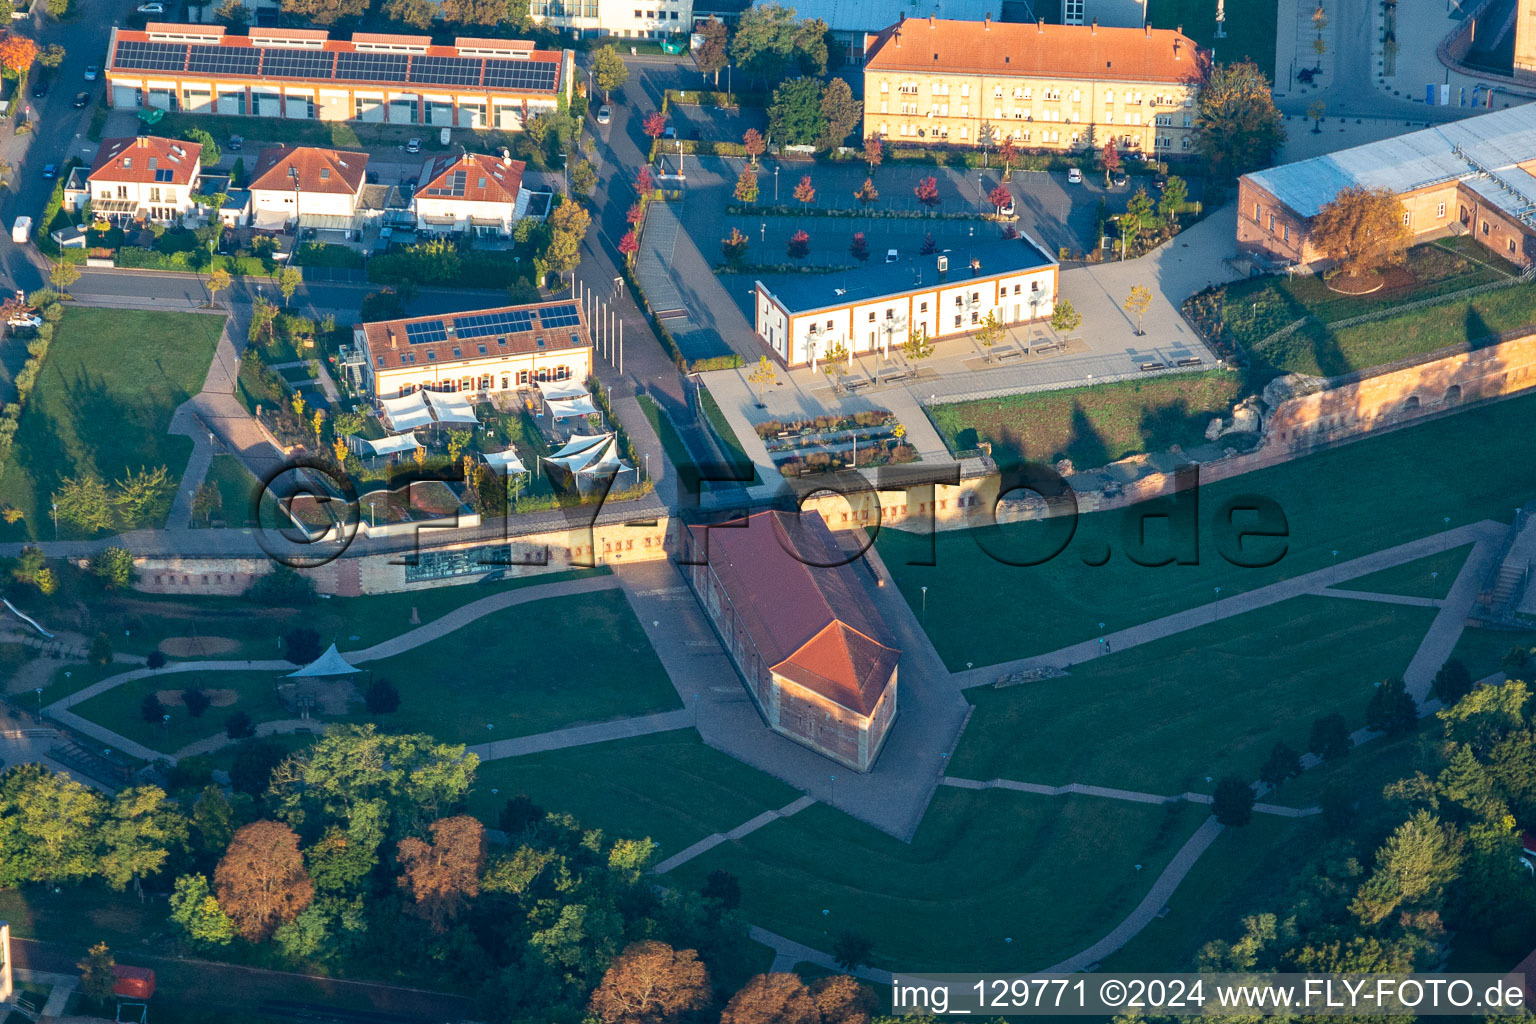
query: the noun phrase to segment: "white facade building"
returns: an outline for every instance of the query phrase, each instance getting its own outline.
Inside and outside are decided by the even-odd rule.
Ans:
[[[257,228],[276,229],[292,226],[336,230],[351,230],[357,227],[358,203],[364,185],[367,153],[308,147],[284,146],[262,149],[248,189],[251,197],[250,223]]]
[[[190,198],[197,188],[201,177],[200,144],[151,136],[104,140],[83,187],[66,188],[66,205],[75,210],[88,198],[95,213],[117,221],[141,219],[162,223],[178,221],[198,207]]]
[[[530,0],[530,13],[534,21],[546,27],[569,33],[572,38],[604,38],[661,39],[673,34],[691,32],[693,25],[693,0]]]
[[[533,196],[522,184],[525,165],[505,152],[498,156],[466,153],[448,154],[430,159],[424,164],[419,185],[412,198],[411,205],[418,230],[442,233],[467,233],[483,236],[509,237],[516,221],[527,214]]]

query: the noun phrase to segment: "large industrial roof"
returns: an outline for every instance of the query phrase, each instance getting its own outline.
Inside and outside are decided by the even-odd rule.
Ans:
[[[910,18],[935,17],[979,22],[987,15],[999,16],[1000,0],[912,0],[908,3],[894,4],[889,0],[797,0],[793,5],[796,16],[802,19],[818,18],[827,23],[829,29],[836,32],[876,32],[892,24],[899,12]]]
[[[1314,216],[1345,186],[1386,187],[1399,195],[1460,179],[1494,205],[1513,213],[1536,203],[1536,177],[1520,165],[1536,162],[1536,104],[1526,104],[1434,127],[1250,174],[1245,176],[1302,217]]]

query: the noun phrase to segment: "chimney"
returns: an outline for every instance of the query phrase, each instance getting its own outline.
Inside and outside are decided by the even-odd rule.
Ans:
[[[905,18],[905,12],[899,12],[898,19],[898,28],[904,24]]]
[[[934,29],[936,26],[936,18],[934,14],[930,12],[929,21],[929,25],[930,29]]]
[[[990,10],[984,15],[984,31],[990,31]]]
[[[391,349],[398,349],[398,338],[393,327],[389,327],[387,331]]]
[[[1091,31],[1091,36],[1096,36],[1097,29],[1098,25],[1096,18],[1092,18],[1090,27]]]
[[[1038,23],[1037,34],[1043,34],[1045,22],[1043,18],[1039,18]]]
[[[1152,29],[1149,23],[1144,25],[1145,38],[1151,39],[1151,33]]]

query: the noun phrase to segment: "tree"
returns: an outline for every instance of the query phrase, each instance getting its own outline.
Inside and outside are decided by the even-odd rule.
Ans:
[[[870,1024],[877,1007],[877,1002],[873,993],[850,975],[833,975],[817,979],[812,984],[810,990],[824,1024]]]
[[[90,948],[86,959],[75,965],[81,972],[80,987],[85,997],[97,1005],[104,1005],[112,998],[115,981],[115,958],[106,943],[100,942]]]
[[[277,284],[285,306],[291,306],[291,300],[297,288],[302,281],[302,274],[297,267],[285,265],[278,271],[276,278]]]
[[[219,785],[210,783],[195,800],[190,822],[191,833],[195,838],[195,848],[200,852],[210,854],[218,853],[225,849],[233,835],[234,827],[234,808]]]
[[[931,210],[941,202],[936,177],[930,176],[920,180],[913,190],[918,202]]]
[[[145,662],[146,666],[152,670],[157,670],[165,666],[167,659],[164,653],[157,648],[151,651],[147,657]]]
[[[91,562],[91,573],[102,580],[110,587],[120,589],[129,587],[133,580],[133,556],[125,547],[114,545],[99,552]]]
[[[643,165],[637,173],[634,187],[637,193],[643,198],[648,198],[655,189],[655,183],[649,165]]]
[[[1404,680],[1400,677],[1392,677],[1382,682],[1374,689],[1366,710],[1366,724],[1369,729],[1392,736],[1401,735],[1416,729],[1418,719],[1416,702],[1406,690]]]
[[[1321,124],[1327,112],[1327,106],[1324,100],[1317,98],[1310,102],[1306,110],[1306,116],[1314,122],[1313,134],[1321,134]]]
[[[430,30],[438,8],[431,0],[386,0],[380,9],[383,15],[392,21],[420,30]]]
[[[157,786],[147,785],[121,790],[112,801],[101,830],[102,845],[101,872],[107,883],[120,892],[131,883],[137,887],[142,878],[160,871],[173,848],[185,847],[188,835],[187,820],[177,805]]]
[[[34,764],[21,764],[0,775],[0,884],[10,886],[25,882],[71,882],[87,878],[99,870],[100,826],[107,806],[101,795],[70,778]]]
[[[320,637],[317,631],[306,627],[298,627],[284,634],[284,647],[287,659],[295,664],[306,665],[316,660],[321,655]]]
[[[189,716],[195,719],[201,717],[211,706],[212,700],[207,691],[199,686],[193,686],[182,691],[182,702]]]
[[[861,155],[868,168],[869,174],[872,176],[883,161],[883,142],[880,136],[876,134],[865,138]]]
[[[218,901],[241,936],[250,941],[262,941],[269,937],[278,925],[292,920],[313,899],[314,887],[304,866],[296,832],[277,821],[261,820],[247,825],[236,831],[227,851],[216,867],[214,878]]]
[[[1358,889],[1350,910],[1361,923],[1368,926],[1380,923],[1400,907],[1418,905],[1433,910],[1439,909],[1446,888],[1457,878],[1463,859],[1467,840],[1452,826],[1444,824],[1427,810],[1421,809],[1393,833],[1376,853],[1374,872]]]
[[[937,244],[931,232],[925,233],[923,241],[920,246],[920,255],[931,255],[937,252]]]
[[[844,969],[852,971],[867,963],[873,950],[873,942],[865,936],[851,930],[845,930],[838,935],[833,944],[832,953],[835,962]]]
[[[628,79],[628,69],[615,46],[607,45],[596,50],[593,55],[592,68],[594,83],[597,87],[603,90],[605,102],[610,100],[612,90],[622,87]]]
[[[642,125],[643,132],[653,140],[660,138],[665,132],[667,128],[667,119],[660,111],[653,111],[644,118]]]
[[[259,294],[252,303],[251,314],[251,321],[248,328],[248,341],[254,342],[265,333],[269,344],[274,340],[275,323],[278,312],[277,305]],[[371,311],[376,314],[385,310]],[[374,293],[380,295],[386,293]]]
[[[365,707],[371,715],[389,714],[398,710],[401,702],[401,696],[397,688],[385,678],[379,678],[370,683],[364,695]]]
[[[747,377],[748,381],[756,385],[758,394],[757,408],[763,408],[763,391],[766,386],[773,383],[776,379],[776,372],[772,363],[766,355],[761,355],[757,365]]]
[[[525,794],[519,794],[507,800],[498,815],[498,828],[514,840],[518,837],[544,820],[545,809],[535,803]]]
[[[752,168],[758,165],[758,158],[765,152],[766,144],[762,134],[754,128],[746,131],[743,135],[743,148],[751,163]]]
[[[749,245],[749,238],[733,225],[730,235],[721,241],[722,255],[728,268],[739,270],[744,264]]]
[[[248,714],[242,711],[237,711],[227,716],[225,723],[226,736],[233,741],[255,736],[255,724]]]
[[[723,869],[713,869],[706,878],[701,894],[704,899],[717,903],[725,910],[735,910],[740,906],[741,892],[739,881],[734,875]]]
[[[1353,743],[1344,717],[1340,714],[1332,714],[1316,719],[1312,725],[1309,737],[1308,750],[1326,761],[1336,759],[1346,755]]]
[[[1302,770],[1299,753],[1283,742],[1277,742],[1259,772],[1259,778],[1272,789],[1277,789],[1286,781],[1299,775]]]
[[[786,244],[787,255],[792,259],[804,259],[809,253],[809,235],[802,228],[791,235]]]
[[[863,184],[854,194],[855,198],[865,205],[869,205],[878,201],[879,197],[879,193],[873,183],[871,178],[866,178]]]
[[[343,21],[361,17],[367,11],[367,0],[282,0],[280,8],[283,14],[292,16],[297,21],[309,21],[318,25],[327,26]]]
[[[76,265],[67,261],[61,260],[52,264],[49,271],[49,280],[52,285],[61,292],[67,291],[68,287],[77,281],[82,273]]]
[[[199,159],[204,167],[216,165],[221,159],[221,151],[216,141],[211,133],[201,127],[190,127],[183,130],[180,135],[183,140],[197,144],[200,148]]]
[[[93,638],[89,647],[88,658],[91,664],[102,665],[110,663],[112,659],[112,649],[110,637],[99,631]]]
[[[988,199],[1000,215],[1003,208],[1012,202],[1013,198],[1011,191],[1004,184],[998,184],[988,195]]]
[[[1123,305],[1123,310],[1137,317],[1137,325],[1136,334],[1139,336],[1144,334],[1143,319],[1145,312],[1149,309],[1152,299],[1152,292],[1144,285],[1134,285]]]
[[[485,857],[484,826],[474,817],[459,815],[432,822],[431,827],[432,843],[410,836],[398,844],[398,859],[404,871],[398,883],[415,899],[414,909],[437,934],[445,933],[448,925],[479,892],[479,880]]]
[[[0,77],[17,79],[29,69],[38,56],[38,48],[36,43],[28,37],[8,32],[0,41]]]
[[[730,44],[730,54],[742,71],[766,83],[781,77],[794,56],[796,26],[793,9],[774,3],[760,5],[754,4],[741,14]],[[817,74],[825,72],[825,48],[823,43],[823,67]],[[813,62],[815,53],[806,55]]]
[[[1402,263],[1413,233],[1404,222],[1406,211],[1392,189],[1349,186],[1343,189],[1314,216],[1310,237],[1313,244],[1334,262],[1339,271],[1352,278],[1374,273],[1387,266]]]
[[[732,997],[723,1010],[720,1019],[721,1024],[821,1024],[820,1012],[808,989],[797,975],[790,973],[772,973],[756,975]]]
[[[243,27],[249,24],[252,19],[251,10],[239,0],[223,0],[215,11],[215,20],[228,27]]]
[[[1228,179],[1268,165],[1274,153],[1286,139],[1282,119],[1274,103],[1269,79],[1253,62],[1245,62],[1217,65],[1200,93],[1194,122],[1197,149],[1207,160],[1216,178]]]
[[[210,948],[228,945],[235,936],[235,927],[212,893],[206,876],[201,874],[179,876],[169,899],[171,921],[180,927],[190,942],[199,947]]]
[[[867,261],[870,257],[870,251],[865,232],[855,232],[850,243],[850,255],[861,263]]]
[[[986,361],[990,363],[990,350],[1003,338],[1004,328],[995,311],[991,311],[980,324],[975,332],[975,336],[979,344],[984,348]]]
[[[110,496],[105,486],[99,478],[89,473],[82,473],[79,477],[64,477],[58,490],[52,496],[58,518],[89,534],[111,529],[113,522]]]
[[[1432,694],[1446,706],[1452,705],[1472,690],[1473,682],[1470,673],[1465,664],[1458,659],[1452,658],[1442,665],[1435,675],[1431,689]]]
[[[588,1009],[602,1024],[657,1024],[688,1019],[707,1008],[713,999],[707,970],[693,949],[677,950],[663,942],[647,940],[630,944],[612,961],[589,1000]]]
[[[1252,788],[1243,778],[1236,776],[1227,776],[1218,781],[1213,795],[1212,812],[1220,824],[1231,827],[1240,827],[1249,823],[1256,797]]]
[[[1167,177],[1162,195],[1158,201],[1157,210],[1168,222],[1170,226],[1176,226],[1178,215],[1182,212],[1188,196],[1188,184],[1182,177],[1175,175]]]
[[[571,188],[578,196],[589,197],[595,189],[597,182],[596,170],[589,160],[580,160],[571,169]]]
[[[1122,162],[1113,136],[1109,136],[1101,149],[1099,157],[1099,162],[1104,174],[1105,187],[1110,187],[1112,173],[1120,168]]]
[[[632,228],[622,236],[617,248],[625,258],[627,263],[632,262],[635,255],[638,251],[639,247],[638,239],[635,230]]]
[[[1155,206],[1145,188],[1141,186],[1127,202],[1127,209],[1121,222],[1129,222],[1133,233],[1139,234],[1146,226],[1155,210]]]
[[[902,347],[902,352],[905,358],[912,362],[916,362],[929,357],[934,353],[934,347],[924,329],[915,329],[910,331],[907,338]]]
[[[702,74],[712,75],[714,87],[719,88],[719,73],[728,63],[726,26],[712,14],[703,24],[698,26],[696,30],[702,38],[700,46],[694,51],[695,62]]]
[[[162,519],[167,512],[175,489],[175,481],[171,479],[167,467],[160,466],[153,469],[141,468],[137,474],[130,471],[123,480],[115,481],[116,493],[112,500],[121,521],[128,526],[141,526]]]
[[[774,89],[768,111],[769,135],[781,145],[800,146],[812,145],[826,134],[827,124],[822,112],[823,86],[817,78],[799,77],[782,82]]]
[[[824,124],[823,132],[816,142],[818,149],[829,151],[838,149],[859,126],[863,118],[863,107],[861,102],[853,96],[849,84],[842,78],[834,78],[827,83],[821,98],[821,117]]]
[[[803,204],[814,203],[816,192],[809,174],[803,176],[793,190],[794,198]]]
[[[141,717],[146,723],[154,725],[162,724],[166,715],[166,710],[164,705],[156,694],[151,693],[145,695],[141,701],[140,710]]]
[[[1068,298],[1057,298],[1050,321],[1051,328],[1058,333],[1067,334],[1077,329],[1082,323],[1082,316]]]
[[[209,294],[209,308],[216,304],[216,297],[219,292],[226,290],[231,286],[232,278],[228,271],[222,267],[217,267],[206,277],[205,286]]]

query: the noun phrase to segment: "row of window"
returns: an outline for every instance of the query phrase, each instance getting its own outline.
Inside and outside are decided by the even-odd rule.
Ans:
[[[484,374],[477,377],[466,376],[456,380],[446,380],[425,384],[408,384],[400,386],[395,397],[407,395],[419,390],[445,392],[489,392],[496,389],[497,375]],[[538,381],[561,381],[571,379],[572,375],[571,369],[565,365],[551,368],[540,368],[536,373],[524,370],[499,374],[500,390],[509,391],[517,387],[526,387]]]
[[[1143,91],[1128,89],[1117,94],[1114,89],[1105,89],[1102,95],[1104,104],[1109,105],[1118,102],[1133,105],[1142,105],[1147,102]],[[1071,102],[1078,103],[1084,99],[1083,89],[1075,88],[1065,93],[1060,86],[1040,87],[1039,98],[1046,101],[1060,102],[1065,94]],[[1190,92],[1180,96],[1170,93],[1159,93],[1152,96],[1150,102],[1152,106],[1194,106],[1194,97]],[[1003,99],[1006,91],[1016,100],[1032,100],[1036,89],[1032,86],[1018,85],[1007,91],[1002,84],[995,84],[992,89],[993,99]],[[929,81],[929,92],[935,97],[951,95],[951,84],[946,81]],[[913,97],[918,94],[920,86],[917,81],[904,81],[897,84],[896,92]],[[969,82],[959,84],[958,94],[963,98],[969,98],[972,90]],[[886,94],[891,91],[891,82],[883,80],[879,84],[879,93]]]

